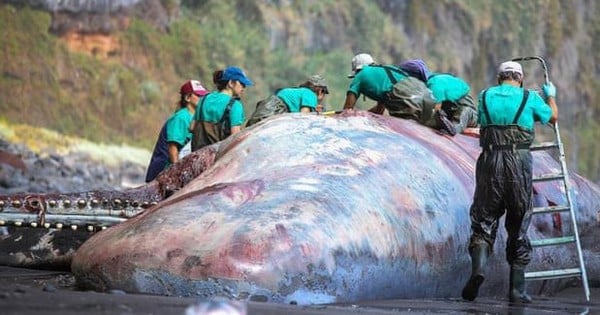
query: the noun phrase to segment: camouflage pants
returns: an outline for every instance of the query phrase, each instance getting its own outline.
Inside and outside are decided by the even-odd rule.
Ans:
[[[448,117],[453,123],[457,133],[461,133],[464,129],[476,127],[478,123],[478,112],[473,100],[471,96],[467,94],[466,96],[462,98],[455,102],[446,101],[442,103],[442,108],[446,113]]]
[[[257,123],[271,116],[283,113],[290,112],[287,106],[280,98],[275,95],[272,95],[266,99],[259,101],[256,106],[255,110],[248,121],[246,125],[248,127]]]
[[[413,119],[427,126],[432,127],[433,117],[433,111],[435,106],[435,102],[432,93],[422,81],[412,77],[406,77],[395,84],[390,92],[388,92],[387,98],[383,103],[391,116],[409,119]]]

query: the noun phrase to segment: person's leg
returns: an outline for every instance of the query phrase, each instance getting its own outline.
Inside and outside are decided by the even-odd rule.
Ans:
[[[452,136],[456,135],[457,133],[456,126],[454,122],[450,120],[448,116],[444,110],[439,110],[434,112],[434,117],[439,130],[444,133],[446,133]]]
[[[456,123],[454,126],[457,133],[460,133],[467,128],[472,128],[477,126],[478,122],[478,113],[472,97],[469,94],[460,99],[452,106],[452,110],[450,116],[452,121]]]
[[[469,245],[469,251],[471,258],[472,266],[471,275],[464,287],[462,291],[462,297],[466,300],[472,301],[477,297],[479,289],[485,278],[485,268],[488,258],[492,251],[495,240],[498,227],[498,219],[503,215],[504,209],[504,201],[501,194],[502,190],[502,182],[495,181],[493,174],[489,173],[490,168],[483,162],[486,158],[481,158],[489,153],[483,153],[478,160],[477,166],[476,179],[477,183],[474,197],[474,201],[470,209],[471,227],[472,232]]]
[[[457,112],[458,119],[455,122],[454,127],[457,133],[461,133],[467,128],[472,128],[477,126],[478,113],[470,107],[461,107]]]
[[[266,99],[257,102],[256,108],[255,110],[246,123],[246,127],[249,127],[271,116],[287,112],[289,112],[289,108],[280,98],[275,95],[271,95]]]
[[[448,103],[454,104],[450,102],[444,102],[442,103],[424,103],[423,111],[419,120],[420,123],[428,127],[438,130],[443,133],[453,136],[457,133],[455,129],[455,125],[452,119],[452,115],[453,111],[445,108]]]
[[[520,303],[527,303],[531,302],[531,298],[526,292],[525,273],[525,269],[531,260],[532,248],[527,233],[528,228],[530,224],[533,206],[532,193],[531,154],[526,151],[518,154],[516,161],[522,161],[524,165],[515,165],[516,169],[524,170],[523,174],[516,173],[513,179],[514,184],[510,186],[509,190],[510,194],[507,199],[507,214],[505,224],[508,236],[506,250],[506,256],[507,260],[510,265],[509,298],[509,302]]]

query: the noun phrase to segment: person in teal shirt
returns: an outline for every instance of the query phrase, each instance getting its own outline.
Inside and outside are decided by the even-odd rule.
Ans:
[[[191,134],[188,128],[192,120],[193,115],[195,112],[195,105],[201,97],[205,96],[209,92],[196,80],[188,80],[180,87],[180,94],[179,109],[173,114],[168,119],[163,125],[154,148],[148,168],[145,181],[149,182],[155,179],[158,174],[165,169],[178,161],[180,150],[191,140]]]
[[[438,119],[438,123],[443,124],[446,131],[451,135],[458,133],[462,133],[466,128],[472,128],[477,126],[478,120],[478,115],[477,108],[470,94],[470,87],[466,81],[452,74],[446,73],[432,73],[428,78],[426,83],[427,87],[431,90],[436,102],[436,109],[441,110],[440,115],[436,116]],[[450,120],[451,124],[446,127],[445,122],[446,117]]]
[[[360,95],[364,95],[378,103],[368,111],[375,113],[382,114],[387,109],[390,115],[401,118],[413,119],[423,124],[430,120],[433,114],[434,104],[433,96],[425,84],[416,78],[412,77],[395,65],[382,65],[376,64],[371,56],[363,53],[355,56],[352,61],[352,72],[349,76],[352,80],[347,91],[343,109],[353,109]]]
[[[533,133],[536,120],[542,124],[548,123],[553,113],[551,106],[553,102],[554,97],[550,96],[550,100],[548,105],[537,92],[529,92],[525,105],[519,114],[519,107],[514,106],[515,103],[520,103],[524,95],[523,89],[507,83],[503,83],[480,93],[479,98],[480,105],[484,102],[484,94],[485,96],[486,107],[479,107],[479,122],[482,128],[497,125],[516,125],[524,129]],[[515,117],[519,118],[514,122]]]
[[[303,83],[296,87],[283,88],[276,93],[276,96],[282,100],[288,108],[289,112],[314,112],[319,104],[323,101],[324,97],[329,93],[327,84],[325,80],[322,76],[317,74],[310,77]]]
[[[291,87],[280,89],[274,94],[263,100],[258,102],[256,108],[251,117],[248,121],[247,126],[253,125],[271,116],[288,112],[295,113],[299,112],[306,113],[317,111],[318,106],[321,104],[327,94],[329,93],[327,84],[324,78],[320,75],[316,74],[311,76],[304,82],[297,87]]]
[[[197,106],[192,122],[189,127],[193,134],[192,139],[192,152],[206,145],[214,143],[223,140],[229,136],[238,133],[245,122],[244,108],[240,99],[243,95],[246,88],[253,85],[252,81],[248,78],[242,69],[238,67],[230,66],[223,70],[218,70],[213,73],[213,81],[218,89],[204,96]]]
[[[467,128],[476,127],[478,118],[477,109],[473,100],[470,94],[470,87],[467,82],[455,75],[448,73],[432,73],[429,69],[424,61],[420,59],[411,59],[400,63],[399,67],[410,75],[424,82],[431,91],[435,100],[435,113],[432,120],[428,123],[433,124],[435,128],[453,136],[457,133],[460,133]]]
[[[363,95],[377,102],[376,106],[370,109],[371,112],[382,114],[385,109],[385,104],[389,99],[389,93],[392,89],[394,84],[406,78],[406,74],[393,65],[388,65],[384,66],[376,63],[370,54],[362,53],[354,56],[352,60],[352,72],[347,76],[353,80],[349,85],[344,104],[344,109],[353,109],[359,97]]]
[[[557,90],[551,82],[544,84],[542,88],[546,101],[537,93],[523,88],[523,72],[520,63],[508,61],[500,65],[498,71],[498,85],[482,91],[479,96],[480,145],[482,149],[476,165],[476,184],[473,202],[470,209],[471,233],[469,245],[472,266],[472,273],[462,292],[462,298],[472,301],[477,297],[479,288],[484,280],[487,260],[493,249],[500,218],[506,213],[504,225],[507,231],[506,258],[510,266],[508,299],[514,303],[528,303],[532,301],[525,291],[525,269],[531,260],[531,245],[527,235],[533,209],[532,196],[533,189],[532,180],[532,157],[529,148],[534,139],[534,123],[537,121],[543,124],[557,122],[558,112],[555,100]]]

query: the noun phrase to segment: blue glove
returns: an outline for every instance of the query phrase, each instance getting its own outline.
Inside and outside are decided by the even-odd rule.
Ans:
[[[555,98],[556,96],[556,88],[551,81],[542,86],[542,90],[546,97],[546,98],[553,97]]]

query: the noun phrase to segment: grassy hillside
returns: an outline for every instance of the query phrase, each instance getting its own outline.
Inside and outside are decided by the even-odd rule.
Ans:
[[[58,133],[54,131],[43,128],[20,124],[10,124],[4,121],[0,121],[0,138],[13,143],[20,143],[25,145],[29,150],[42,156],[53,154],[65,155],[73,153],[83,153],[90,157],[91,160],[110,166],[118,166],[125,162],[130,162],[145,167],[150,160],[151,152],[145,149],[124,145],[116,145],[112,144],[96,143],[83,139]]]
[[[340,109],[348,86],[351,56],[359,52],[371,52],[381,63],[397,62],[407,58],[422,57],[434,70],[454,72],[464,77],[472,84],[473,94],[493,82],[496,63],[513,56],[539,54],[546,56],[550,62],[553,78],[558,87],[563,131],[573,167],[594,180],[600,180],[600,151],[593,146],[600,135],[600,129],[594,117],[600,112],[600,85],[595,78],[599,73],[597,50],[600,27],[600,6],[591,0],[564,1],[560,0],[509,1],[500,6],[494,1],[448,0],[369,1],[365,0],[333,1],[293,1],[289,3],[266,1],[184,1],[166,31],[159,30],[148,21],[131,17],[125,30],[107,34],[63,34],[59,37],[48,32],[52,16],[47,12],[4,4],[0,8],[0,118],[12,124],[24,124],[41,127],[99,142],[133,145],[151,150],[162,123],[176,108],[179,87],[185,79],[196,78],[211,87],[212,71],[230,65],[242,66],[256,85],[247,90],[244,100],[248,117],[256,103],[277,88],[296,85],[313,73],[322,73],[330,83],[329,108]],[[366,109],[371,101],[362,102],[358,106]],[[174,1],[164,1],[172,7]]]

